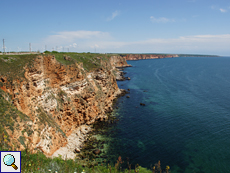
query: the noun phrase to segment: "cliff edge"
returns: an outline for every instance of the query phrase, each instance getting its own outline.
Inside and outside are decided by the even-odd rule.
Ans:
[[[1,68],[0,73],[0,94],[1,108],[0,114],[2,119],[0,133],[7,137],[6,145],[12,148],[20,150],[27,148],[33,152],[41,151],[48,156],[56,156],[70,153],[67,158],[74,158],[73,151],[80,148],[87,135],[91,128],[89,125],[98,120],[104,121],[108,116],[105,114],[112,111],[112,101],[122,92],[118,87],[116,81],[116,76],[119,71],[115,68],[129,66],[124,58],[120,56],[115,56],[107,57],[106,55],[94,54],[58,54],[56,55],[37,55],[13,56],[9,57],[6,55],[0,57]],[[4,121],[10,118],[10,124]]]

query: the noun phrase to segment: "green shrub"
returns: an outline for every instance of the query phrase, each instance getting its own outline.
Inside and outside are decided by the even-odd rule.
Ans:
[[[55,54],[56,53],[60,53],[57,51],[54,51],[50,52]]]

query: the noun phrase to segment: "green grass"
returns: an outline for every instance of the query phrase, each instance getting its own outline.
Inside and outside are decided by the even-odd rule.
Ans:
[[[138,173],[136,172],[143,173],[152,173],[152,171],[142,167],[138,165],[135,166],[135,169],[124,169],[120,168],[127,163],[121,163],[118,158],[116,165],[112,166],[110,165],[105,163],[100,165],[96,164],[94,165],[90,165],[86,163],[86,166],[82,166],[79,162],[78,160],[74,160],[70,159],[66,160],[61,159],[61,157],[57,157],[52,159],[51,158],[47,158],[43,153],[39,152],[35,154],[30,153],[27,149],[22,151],[21,152],[21,171],[24,173],[31,173],[50,172],[55,173],[53,172],[57,171],[57,173],[82,173],[83,171],[86,173]],[[12,151],[7,149],[0,147],[1,152],[2,151]]]
[[[83,67],[86,71],[90,71],[94,70],[103,66],[100,62],[101,62],[101,60],[105,62],[108,62],[109,58],[107,58],[111,56],[112,55],[101,54],[83,53],[66,53],[62,52],[58,53],[54,53],[50,52],[51,53],[47,53],[44,55],[54,55],[57,61],[64,65],[70,65],[76,63],[83,63]],[[66,56],[71,57],[71,59],[70,61],[66,60],[62,57]]]
[[[25,67],[27,64],[29,67],[33,66],[33,61],[39,54],[28,54],[26,55],[0,55],[0,63],[1,67],[0,70],[0,76],[6,76],[8,80],[12,81],[13,79],[20,78],[24,80],[25,79],[24,74],[25,71],[23,67]],[[53,52],[55,53],[50,52],[43,55],[41,56],[54,55],[57,61],[64,65],[69,65],[77,63],[83,63],[83,66],[86,71],[91,71],[102,67],[101,60],[104,62],[108,62],[111,55],[102,54],[82,53],[73,53],[59,52],[61,53]],[[66,56],[71,57],[71,61],[63,59],[65,55]]]
[[[27,63],[29,66],[32,65],[34,58],[38,55],[30,54],[28,55],[0,55],[0,67],[1,65],[0,72],[0,76],[7,76],[7,79],[12,81],[12,79],[19,78],[24,78],[24,72],[25,72],[23,68]],[[9,61],[4,61],[4,60],[8,60]]]
[[[40,121],[39,123],[44,124],[48,123],[49,126],[51,126],[56,129],[56,131],[60,132],[64,137],[67,137],[65,133],[62,131],[60,127],[55,121],[52,117],[52,116],[48,114],[40,107],[39,107],[37,111],[38,115],[38,117]]]
[[[33,133],[29,125],[26,124],[26,122],[31,122],[30,118],[26,115],[19,111],[17,109],[11,102],[12,101],[7,93],[0,89],[0,140],[3,141],[4,141],[3,137],[4,135],[7,136],[7,140],[9,141],[9,135],[6,130],[7,129],[11,131],[13,133],[16,129],[16,131],[20,131],[19,127],[19,123],[22,122],[25,124],[24,128],[23,133],[27,132],[28,136],[29,135]],[[19,135],[17,140],[25,147],[24,141],[22,140],[23,138],[23,134]],[[6,144],[8,143],[0,143],[0,148],[3,144],[6,147],[11,147]],[[5,100],[4,97],[8,97],[9,99],[9,101]]]

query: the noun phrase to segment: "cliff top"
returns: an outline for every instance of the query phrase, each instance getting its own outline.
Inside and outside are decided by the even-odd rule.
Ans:
[[[55,56],[56,60],[63,65],[69,65],[77,63],[80,64],[82,63],[83,68],[87,71],[90,71],[101,67],[102,66],[101,61],[108,61],[110,56],[113,56],[111,55],[102,54],[82,53],[69,53],[61,52],[63,53],[53,52],[46,52],[48,53],[43,53],[42,56],[49,56],[47,55]],[[0,62],[1,66],[0,71],[0,76],[7,76],[8,80],[11,79],[20,78],[24,78],[24,68],[26,65],[30,67],[33,63],[33,60],[37,57],[42,55],[40,54],[26,54],[24,55],[0,55]],[[3,80],[5,79],[0,79]]]

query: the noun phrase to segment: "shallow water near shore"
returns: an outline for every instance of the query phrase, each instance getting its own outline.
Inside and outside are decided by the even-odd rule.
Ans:
[[[116,142],[110,143],[107,154],[114,163],[120,155],[124,161],[124,167],[128,156],[133,168],[136,163],[142,166],[150,169],[159,159],[163,169],[168,164],[171,168],[172,172],[228,172],[230,169],[230,152],[229,148],[230,144],[230,99],[229,95],[230,85],[230,58],[226,57],[181,57],[177,58],[173,58],[133,61],[127,61],[134,67],[125,68],[126,75],[132,80],[118,81],[119,88],[126,89],[130,88],[130,93],[118,99],[115,106],[119,106],[116,112],[119,120],[109,131],[110,137]],[[139,104],[144,102],[145,106]],[[130,98],[125,97],[129,94]]]

